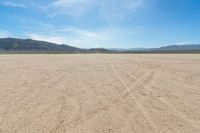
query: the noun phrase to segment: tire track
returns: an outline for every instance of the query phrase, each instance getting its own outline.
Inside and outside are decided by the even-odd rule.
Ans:
[[[138,75],[137,78],[140,79],[143,77],[144,73],[145,72],[140,72],[140,70],[144,67],[138,63],[137,65],[137,69],[133,72],[131,73],[134,75]],[[125,97],[128,93],[126,90],[122,89],[123,90],[119,90],[120,94],[122,94],[124,96],[125,94]],[[130,76],[127,75],[126,77],[128,78]],[[132,81],[133,82],[135,82],[134,78]],[[128,83],[127,86],[129,86]]]
[[[199,130],[200,130],[200,129],[199,125],[195,123],[192,119],[189,119],[186,115],[175,108],[174,106],[167,102],[167,100],[161,97],[157,97],[157,99],[158,99],[165,104],[170,108],[172,108],[170,109],[174,111],[172,112],[176,112],[176,115],[177,113],[179,117],[188,122],[193,126]],[[128,72],[126,73],[133,79],[141,86],[146,90],[151,93],[153,93],[152,89],[151,89],[155,84],[156,81],[159,77],[161,73],[164,69],[164,65],[162,65],[160,70],[153,80],[150,86],[143,85],[143,83],[142,83],[133,76],[133,75]]]
[[[155,132],[159,133],[158,127],[157,127],[153,121],[151,121],[151,119],[146,111],[143,110],[145,110],[142,106],[141,104],[137,99],[131,92],[130,88],[127,86],[125,82],[119,74],[119,73],[110,62],[109,59],[106,60],[107,62],[110,66],[116,75],[118,80],[121,82],[124,87],[130,94],[134,101],[135,101],[136,105],[142,113],[144,116],[148,121],[150,125],[154,128]]]

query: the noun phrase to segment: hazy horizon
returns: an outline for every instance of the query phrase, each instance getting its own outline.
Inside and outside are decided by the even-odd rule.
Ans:
[[[15,38],[27,38],[46,41],[61,44],[66,44],[82,48],[95,48],[99,47],[108,48],[138,48],[142,47],[147,48],[158,47],[167,45],[192,44],[200,43],[200,13],[199,9],[200,5],[200,1],[196,0],[125,0],[121,1],[117,0],[112,0],[108,1],[104,0],[46,0],[42,1],[36,0],[20,0],[16,1],[12,0],[2,0],[0,3],[1,12],[0,13],[1,18],[0,27],[0,38],[12,37]]]

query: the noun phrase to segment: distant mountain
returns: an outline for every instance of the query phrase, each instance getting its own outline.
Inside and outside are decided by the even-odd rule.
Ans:
[[[24,39],[8,38],[4,38],[0,39],[0,50],[42,50],[61,51],[59,50],[66,51],[79,51],[82,49],[74,47],[67,45],[64,44],[60,45],[53,43],[46,42],[44,41],[40,41],[29,39]]]
[[[114,50],[107,49],[103,48],[90,48],[92,49],[87,49],[88,52],[97,53],[101,53],[114,52]]]
[[[130,49],[126,48],[111,48],[108,50],[120,51],[118,52],[129,51],[144,51],[148,49],[144,48],[128,48]]]
[[[152,50],[167,51],[179,51],[194,50],[200,50],[200,44],[188,44],[184,45],[171,45],[158,48],[150,49]]]
[[[38,51],[55,51],[56,53],[60,53],[60,51],[64,53],[144,53],[165,52],[169,53],[171,52],[175,53],[182,52],[200,52],[200,44],[195,44],[197,45],[192,44],[184,45],[171,45],[158,48],[134,48],[126,49],[120,48],[122,49],[117,48],[107,49],[103,48],[99,48],[83,49],[67,45],[63,44],[57,44],[43,41],[39,41],[30,39],[26,39],[8,38],[4,38],[0,39],[0,51],[4,51],[2,52],[9,51],[33,51],[36,53],[38,53]]]
[[[131,51],[129,52],[134,51],[132,52],[137,51],[139,52],[142,51],[140,52],[144,51],[142,52],[148,51],[146,52],[151,51],[191,51],[200,50],[200,44],[187,44],[185,45],[170,45],[157,48],[132,48],[128,49],[120,48],[112,48],[109,50],[113,50],[121,52]]]

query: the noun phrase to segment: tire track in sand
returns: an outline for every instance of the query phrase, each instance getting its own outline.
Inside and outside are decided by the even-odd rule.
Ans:
[[[114,72],[117,78],[128,92],[129,92],[131,97],[132,97],[136,104],[136,105],[142,113],[146,119],[147,119],[149,123],[154,129],[156,133],[160,133],[159,132],[158,128],[155,124],[151,119],[148,114],[142,106],[142,105],[133,94],[132,94],[130,89],[122,78],[119,73],[115,68],[110,62],[109,59],[106,59],[107,62]]]
[[[178,114],[178,117],[182,118],[184,120],[189,123],[194,127],[199,130],[200,130],[200,129],[199,125],[195,123],[192,119],[188,118],[185,114],[176,109],[173,105],[168,102],[167,101],[167,100],[161,97],[157,97],[157,99],[158,99],[166,105],[177,114]],[[142,81],[137,80],[137,78],[133,75],[128,72],[126,72],[130,77],[136,81],[135,83],[137,83],[141,86],[146,90],[151,93],[153,93],[152,89],[156,82],[156,81],[160,76],[160,75],[164,69],[164,64],[162,64],[160,69],[153,79],[150,86],[142,85],[144,84],[140,82]],[[131,95],[133,95],[131,91],[130,90]]]

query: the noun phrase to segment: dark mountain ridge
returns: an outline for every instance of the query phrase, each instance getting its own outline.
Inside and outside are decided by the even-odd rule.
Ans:
[[[0,49],[3,50],[55,50],[60,51],[58,50],[73,51],[78,51],[82,49],[78,48],[71,46],[63,44],[60,45],[58,44],[42,41],[40,41],[29,39],[25,39],[9,38],[3,38],[1,39],[0,40]]]
[[[164,46],[159,48],[151,49],[152,50],[159,50],[163,51],[168,50],[173,50],[177,51],[182,50],[182,51],[187,50],[200,50],[200,44],[187,44],[183,45],[172,45]]]
[[[190,52],[194,51],[199,53],[200,51],[200,44],[196,44],[178,45],[171,45],[158,48],[141,48],[119,49],[115,48],[111,49],[99,48],[83,49],[64,44],[58,44],[42,41],[35,40],[29,39],[8,38],[0,38],[0,51],[33,51],[37,53],[37,51],[55,51],[58,53],[62,52],[65,53],[154,53],[159,52],[163,53],[167,52],[168,53],[173,52],[171,53],[185,52]]]

